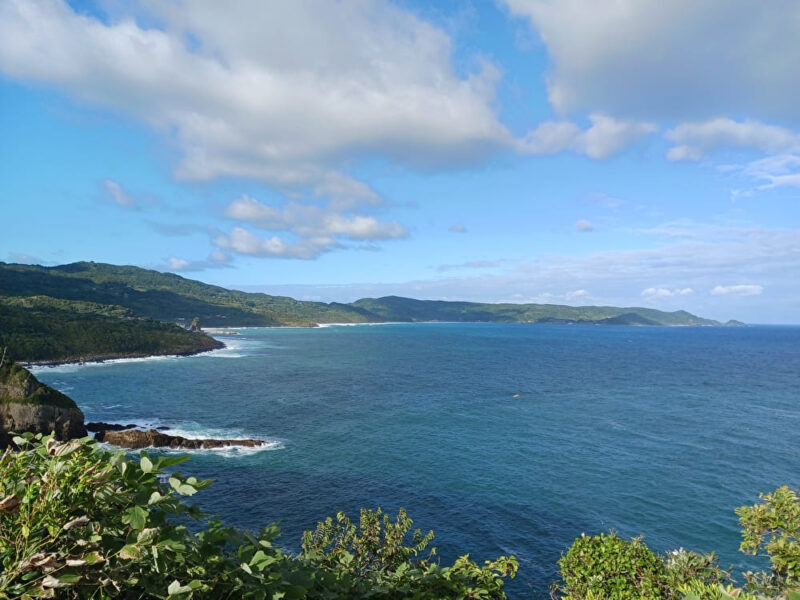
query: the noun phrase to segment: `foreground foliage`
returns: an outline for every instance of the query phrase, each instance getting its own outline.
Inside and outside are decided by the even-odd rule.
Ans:
[[[639,537],[627,541],[613,534],[581,535],[559,561],[562,583],[551,590],[553,597],[565,600],[716,600],[756,600],[773,599],[800,600],[800,498],[797,491],[784,486],[772,493],[760,495],[761,502],[749,507],[741,507],[736,510],[743,528],[741,550],[750,554],[764,554],[770,559],[770,572],[744,573],[745,586],[736,588],[729,572],[720,568],[716,556],[712,553],[705,555],[681,549],[660,556],[652,552]]]
[[[254,535],[208,520],[184,499],[211,484],[169,470],[189,458],[185,456],[151,456],[143,451],[136,462],[121,454],[102,452],[90,438],[60,443],[50,436],[25,434],[13,439],[20,451],[7,450],[0,459],[0,598],[250,598],[254,599],[309,598],[426,598],[505,599],[504,578],[516,576],[518,566],[515,557],[502,557],[479,566],[465,555],[450,565],[440,565],[430,544],[434,534],[412,529],[412,521],[402,508],[394,520],[380,511],[362,510],[357,525],[342,512],[319,523],[315,530],[304,533],[300,555],[288,554],[275,544],[279,529],[273,524]],[[651,551],[640,538],[626,540],[612,534],[579,537],[559,561],[562,583],[551,590],[552,597],[567,600],[800,600],[800,495],[785,486],[736,511],[743,529],[742,552],[767,556],[769,571],[744,574],[745,584],[738,588],[713,553],[704,555],[682,549],[661,556]]]
[[[0,461],[0,598],[255,598],[504,598],[503,577],[516,574],[517,560],[504,557],[480,566],[463,556],[451,566],[443,566],[432,560],[433,550],[421,559],[433,535],[414,533],[411,547],[404,544],[412,522],[402,510],[394,523],[379,511],[363,511],[359,528],[341,514],[305,534],[301,555],[288,555],[273,543],[279,532],[273,524],[256,536],[223,525],[217,521],[203,522],[200,511],[183,500],[211,483],[172,472],[162,484],[157,476],[189,457],[151,456],[143,452],[139,461],[131,461],[122,454],[103,453],[87,438],[61,444],[50,437],[26,435],[14,439],[21,451],[6,451]]]

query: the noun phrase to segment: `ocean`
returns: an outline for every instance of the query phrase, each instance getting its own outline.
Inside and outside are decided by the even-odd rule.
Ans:
[[[220,336],[228,348],[194,357],[169,357],[35,369],[37,377],[73,397],[88,420],[170,427],[177,434],[198,437],[256,437],[272,443],[264,450],[196,451],[182,472],[217,481],[192,499],[228,524],[254,530],[279,520],[285,549],[298,551],[302,531],[342,509],[356,519],[360,507],[379,507],[394,515],[401,506],[423,531],[433,529],[439,555],[447,562],[466,552],[480,562],[502,554],[515,554],[520,561],[519,575],[508,587],[511,598],[547,597],[547,586],[558,578],[556,561],[578,535],[612,531],[626,538],[641,535],[652,549],[662,552],[680,547],[718,553],[724,566],[760,568],[766,564],[738,553],[740,531],[734,509],[783,484],[800,487],[800,327],[690,328],[471,323],[430,323],[292,328],[237,328],[237,336]]]

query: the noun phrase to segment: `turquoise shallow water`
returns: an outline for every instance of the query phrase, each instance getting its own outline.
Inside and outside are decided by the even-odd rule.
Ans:
[[[392,324],[375,326],[339,326],[310,329],[242,329],[239,336],[222,338],[230,348],[205,355],[42,369],[36,376],[73,396],[90,420],[163,425],[201,436],[250,436],[274,440],[272,449],[258,452],[197,452],[183,470],[218,482],[195,498],[201,506],[229,523],[255,530],[273,520],[281,520],[283,546],[297,550],[301,532],[339,509],[356,514],[359,507],[406,508],[418,526],[436,531],[435,545],[446,560],[467,552],[478,561],[512,552],[521,560],[520,575],[510,588],[511,597],[542,597],[557,575],[555,561],[577,535],[612,529],[625,536],[643,534],[650,547],[661,552],[681,546],[703,551],[716,550],[726,564],[743,565],[734,508],[782,484],[800,485],[800,327],[696,328],[652,328],[501,324]]]

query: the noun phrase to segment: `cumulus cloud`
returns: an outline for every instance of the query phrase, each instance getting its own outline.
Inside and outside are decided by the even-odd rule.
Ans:
[[[672,289],[660,287],[651,287],[645,289],[641,292],[641,296],[645,298],[664,298],[678,296],[685,296],[693,294],[694,290],[689,287],[676,289]]]
[[[118,182],[108,179],[102,181],[103,186],[111,202],[126,208],[133,208],[136,203],[133,197],[125,191],[121,185]]]
[[[217,246],[239,253],[257,256],[310,259],[332,249],[344,247],[340,240],[348,240],[364,242],[405,238],[409,233],[401,224],[391,221],[380,221],[372,216],[334,211],[330,208],[290,201],[280,208],[269,206],[245,195],[231,202],[224,214],[229,219],[245,222],[255,228],[273,232],[288,232],[297,238],[298,242],[288,242],[277,236],[260,237],[241,227],[235,228],[230,235],[220,234],[213,239]],[[373,245],[367,244],[366,249],[374,249]]]
[[[757,296],[762,294],[764,289],[761,285],[743,284],[738,285],[730,285],[726,286],[720,285],[715,286],[711,291],[711,295],[723,295],[746,296]]]
[[[279,209],[263,204],[245,194],[231,203],[225,211],[225,216],[235,220],[246,221],[259,228],[276,231],[291,231],[302,237],[309,238],[332,237],[343,237],[356,240],[378,240],[405,238],[409,232],[397,222],[382,222],[370,216],[341,214],[322,207],[291,202],[287,203],[285,207]]]
[[[800,88],[789,74],[800,72],[800,21],[795,0],[778,0],[768,3],[710,0],[700,3],[689,0],[622,0],[611,3],[599,3],[592,0],[504,0],[512,14],[527,18],[547,48],[552,66],[547,78],[549,101],[561,113],[583,113],[595,111],[638,118],[683,120],[733,114],[755,114],[796,121],[800,114]]]
[[[677,145],[669,149],[667,156],[670,160],[700,160],[711,152],[720,148],[751,148],[770,153],[778,153],[800,151],[800,134],[785,128],[752,120],[737,121],[727,118],[717,118],[706,121],[682,123],[665,133],[665,137]]]
[[[205,260],[191,260],[180,257],[171,256],[166,259],[165,264],[159,267],[165,270],[175,272],[193,272],[204,271],[209,269],[230,268],[230,256],[222,251],[214,250]]]
[[[585,131],[571,121],[547,121],[539,124],[537,128],[529,132],[516,146],[523,153],[538,155],[554,154],[567,150],[586,155],[594,159],[605,159],[618,152],[647,134],[656,131],[657,127],[651,123],[640,121],[616,119],[603,114],[593,114],[589,116],[591,124]]]
[[[277,236],[267,237],[260,237],[241,227],[234,227],[230,234],[219,234],[213,241],[218,247],[235,253],[259,257],[267,257],[309,259],[315,258],[323,252],[331,249],[337,245],[336,241],[332,238],[321,238],[305,240],[295,243],[286,242]]]
[[[182,258],[174,257],[169,257],[167,260],[167,264],[170,270],[177,271],[183,270],[187,268],[191,263],[187,260]]]
[[[591,222],[587,220],[580,220],[575,223],[576,230],[583,232],[589,232],[595,230],[595,225]]]
[[[64,0],[11,0],[0,4],[0,71],[10,78],[53,85],[82,100],[134,116],[171,137],[183,154],[176,173],[186,179],[206,180],[225,175],[250,177],[280,185],[306,185],[343,203],[375,201],[374,192],[341,174],[341,166],[351,159],[376,154],[411,165],[427,166],[469,162],[511,142],[510,134],[497,119],[491,104],[498,70],[485,60],[464,76],[453,69],[451,40],[443,31],[384,0],[334,3],[320,0],[281,3],[243,0],[220,9],[216,0],[146,2],[104,20],[76,12]]]

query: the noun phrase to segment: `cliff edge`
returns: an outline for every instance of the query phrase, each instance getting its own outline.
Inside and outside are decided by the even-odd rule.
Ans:
[[[0,420],[0,449],[11,443],[11,432],[18,433],[26,432],[48,434],[54,431],[57,439],[63,440],[87,436],[83,414],[72,399],[60,392],[38,381],[32,373],[7,357],[4,352],[0,352]]]

